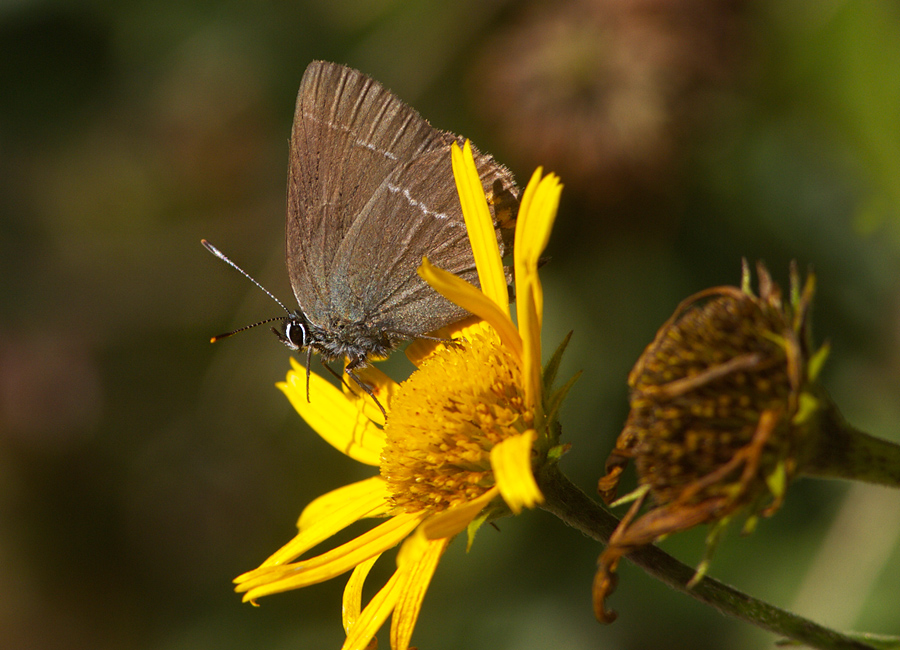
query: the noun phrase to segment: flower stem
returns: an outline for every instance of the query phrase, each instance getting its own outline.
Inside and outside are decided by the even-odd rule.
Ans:
[[[801,475],[854,480],[900,488],[900,445],[859,431],[846,422],[840,412],[827,395],[821,397],[825,404],[820,422],[819,434],[813,443],[814,449],[811,455],[800,469]]]
[[[819,650],[873,650],[870,646],[754,598],[709,577],[704,577],[690,589],[686,586],[695,573],[694,569],[678,561],[655,546],[646,546],[630,552],[626,558],[669,586],[715,608],[724,614],[742,619],[761,628]],[[546,499],[541,507],[590,537],[605,544],[619,523],[618,519],[589,497],[560,472],[554,464],[543,470],[538,477],[538,483]]]

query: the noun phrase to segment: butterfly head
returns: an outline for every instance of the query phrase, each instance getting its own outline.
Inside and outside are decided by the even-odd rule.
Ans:
[[[280,330],[274,327],[272,329],[276,336],[285,346],[294,351],[298,351],[307,347],[311,342],[309,335],[309,324],[305,316],[301,311],[296,310],[289,313],[282,321],[282,327]]]

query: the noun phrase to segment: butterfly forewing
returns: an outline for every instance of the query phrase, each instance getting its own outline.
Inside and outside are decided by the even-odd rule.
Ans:
[[[455,185],[446,181],[452,177],[450,145],[457,138],[445,132],[445,144],[438,149],[423,153],[388,177],[377,190],[345,238],[335,265],[332,282],[344,288],[334,307],[348,319],[367,322],[387,331],[406,335],[421,335],[460,319],[467,313],[443,297],[422,281],[415,271],[425,255],[432,263],[477,285],[477,272]],[[509,173],[490,158],[476,153],[476,161],[488,191],[498,180],[508,191],[513,185]],[[498,242],[504,251],[505,240],[498,225]],[[384,216],[391,215],[391,229],[384,228]]]
[[[332,297],[329,281],[336,256],[350,228],[377,189],[392,172],[422,152],[440,145],[441,135],[412,109],[370,78],[350,68],[327,62],[314,62],[306,69],[298,95],[292,132],[288,182],[286,233],[286,256],[290,280],[301,309],[312,323],[323,324],[331,309]]]
[[[331,281],[335,287],[342,284],[344,289],[335,303],[336,310],[349,320],[367,322],[387,331],[422,334],[466,314],[438,294],[419,278],[416,271],[424,255],[440,266],[474,281],[474,262],[454,185],[438,181],[440,174],[451,174],[449,148],[442,148],[419,156],[409,164],[400,167],[379,186],[342,244]],[[391,214],[391,228],[384,228],[384,214]]]

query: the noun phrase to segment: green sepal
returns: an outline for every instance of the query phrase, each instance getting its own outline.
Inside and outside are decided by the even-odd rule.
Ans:
[[[547,457],[548,462],[558,462],[563,455],[569,451],[571,447],[570,443],[555,445],[548,450]]]
[[[711,563],[714,554],[731,520],[731,516],[726,516],[712,524],[706,538],[706,546],[703,557],[700,563],[698,564],[694,575],[687,584],[688,589],[694,587],[706,574]]]
[[[552,421],[556,419],[559,410],[570,389],[582,375],[582,371],[578,371],[559,389],[551,394],[548,400],[547,405],[548,420]]]
[[[612,502],[609,506],[613,508],[635,501],[644,497],[651,489],[649,485],[642,485],[631,492]]]
[[[779,501],[783,498],[786,492],[788,481],[787,469],[785,463],[782,461],[777,463],[774,470],[769,474],[765,478],[766,483],[773,496]]]
[[[808,381],[812,382],[816,380],[830,352],[830,345],[827,341],[814,353],[811,356],[807,362],[807,377]]]
[[[474,541],[476,535],[481,526],[489,520],[494,513],[492,508],[486,508],[467,525],[467,539],[466,552],[468,553]]]
[[[748,296],[755,297],[752,287],[752,275],[749,264],[746,258],[742,258],[741,287],[741,291]]]
[[[545,393],[549,391],[555,381],[558,372],[562,357],[573,335],[573,331],[570,331],[561,342],[546,365],[543,374],[543,381],[545,389]]]
[[[799,396],[797,411],[791,420],[792,425],[800,425],[810,420],[821,408],[822,404],[821,400],[811,393],[807,391],[803,391]]]

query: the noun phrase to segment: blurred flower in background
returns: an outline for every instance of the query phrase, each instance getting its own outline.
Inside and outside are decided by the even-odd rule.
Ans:
[[[532,3],[489,40],[477,68],[477,107],[488,115],[509,148],[521,159],[549,165],[558,171],[596,204],[611,204],[644,192],[665,193],[681,178],[694,130],[704,127],[716,105],[716,95],[724,95],[740,76],[747,61],[747,26],[743,21],[746,3],[741,1],[703,0],[577,0],[565,3]]]

